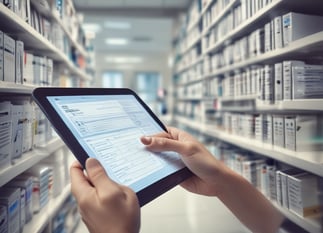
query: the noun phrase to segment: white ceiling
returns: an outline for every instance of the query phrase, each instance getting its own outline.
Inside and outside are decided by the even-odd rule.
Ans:
[[[75,7],[77,11],[83,13],[84,17],[84,23],[87,23],[99,25],[100,29],[96,34],[94,41],[93,39],[94,48],[97,54],[106,54],[108,55],[123,54],[135,56],[151,56],[151,54],[159,54],[164,55],[169,53],[171,49],[172,34],[174,19],[188,7],[190,0],[74,0]],[[130,23],[131,27],[126,30],[104,28],[104,22],[125,22]],[[123,38],[129,40],[129,44],[125,46],[112,46],[105,43],[107,38]],[[105,62],[100,59],[99,63]]]

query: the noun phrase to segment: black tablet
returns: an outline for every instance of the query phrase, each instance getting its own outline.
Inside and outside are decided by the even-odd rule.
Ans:
[[[128,186],[136,192],[141,207],[142,206],[175,186],[192,174],[185,166],[177,153],[168,151],[160,153],[149,152],[140,141],[140,137],[144,135],[151,135],[168,130],[142,100],[132,90],[123,88],[37,88],[33,91],[33,98],[45,114],[56,131],[84,167],[87,157],[93,157],[98,159],[105,169],[106,173],[116,182]]]

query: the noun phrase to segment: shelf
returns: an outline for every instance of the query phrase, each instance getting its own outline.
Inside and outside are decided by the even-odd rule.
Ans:
[[[34,215],[32,219],[29,223],[24,226],[23,232],[27,233],[31,232],[35,233],[42,232],[42,230],[46,227],[47,223],[51,220],[59,209],[70,194],[71,193],[70,188],[71,190],[70,185],[67,185],[59,196],[51,199],[50,200],[44,208],[38,213]]]
[[[192,119],[186,119],[182,117],[176,117],[175,120],[189,127],[209,136],[217,138],[228,143],[239,147],[274,159],[291,165],[312,173],[323,177],[323,152],[297,152],[289,150],[283,148],[279,148],[271,145],[267,145],[261,142],[255,143],[255,139],[249,139],[227,133],[217,129],[214,126],[196,122]]]
[[[10,35],[12,35],[17,39],[24,41],[25,50],[29,51],[33,51],[37,55],[45,56],[50,58],[57,62],[63,63],[66,68],[68,68],[71,73],[78,76],[82,79],[88,80],[89,78],[86,74],[73,64],[73,63],[64,52],[55,47],[52,43],[45,38],[30,25],[24,21],[17,15],[9,9],[2,4],[0,4],[0,22],[6,22],[6,24],[0,23],[1,27],[1,30]]]
[[[318,53],[323,51],[323,31],[322,31],[292,42],[287,46],[283,48],[278,49],[262,54],[254,58],[249,58],[248,60],[230,65],[229,66],[217,69],[217,71],[210,74],[203,76],[207,78],[220,75],[227,73],[246,67],[253,65],[260,64],[267,62],[273,63],[278,62],[289,59],[295,59],[296,56],[300,59],[310,53]]]
[[[243,35],[257,28],[254,24],[261,21],[268,17],[268,12],[276,9],[282,4],[284,0],[274,0],[274,1],[263,8],[251,17],[245,21],[222,38],[216,43],[208,49],[206,50],[205,54],[215,53],[216,52],[220,50],[224,45],[226,41],[236,39]]]
[[[35,87],[36,86],[28,85],[18,84],[2,81],[0,81],[0,93],[13,94],[17,94],[17,93],[21,94],[25,94],[29,95],[31,94]]]
[[[198,83],[204,81],[204,77],[195,77],[194,80],[190,80],[185,82],[181,82],[175,85],[178,86],[187,86],[191,85],[195,83]]]
[[[38,163],[43,159],[47,157],[59,148],[63,146],[64,146],[64,144],[62,140],[58,138],[51,140],[50,142],[46,144],[46,147],[40,148],[34,148],[33,150],[23,154],[22,157],[16,160],[12,166],[11,164],[8,168],[1,169],[0,174],[1,179],[0,180],[0,187],[5,184],[18,175],[22,173],[33,166]]]
[[[86,50],[74,39],[69,31],[62,21],[56,13],[52,12],[52,16],[55,21],[60,25],[65,33],[69,39],[73,47],[77,48],[76,49],[82,56],[87,57],[88,57],[88,54]]]
[[[287,209],[285,209],[275,203],[274,204],[284,215],[286,217],[290,220],[296,224],[300,226],[307,231],[311,233],[322,233],[322,227],[320,224],[321,217],[319,216],[302,218],[291,212]]]
[[[213,28],[227,13],[236,5],[241,1],[237,0],[232,0],[217,16],[213,21],[207,28],[203,30],[202,34],[203,36],[207,35],[211,28]]]
[[[178,69],[175,74],[179,74],[187,70],[188,70],[194,66],[200,63],[204,60],[204,56],[202,55],[194,61],[190,63],[190,64]]]
[[[251,95],[243,97],[235,98],[230,98],[220,97],[218,101],[222,104],[221,107],[221,111],[235,111],[240,112],[244,111],[261,112],[280,112],[285,114],[292,112],[300,113],[313,111],[318,112],[323,112],[323,99],[313,99],[291,100],[288,101],[286,100],[279,101],[273,104],[267,104],[260,100],[258,100],[256,95]],[[225,102],[232,102],[238,104],[235,106],[225,106]],[[248,101],[248,105],[241,106],[240,103]]]
[[[277,102],[274,104],[264,104],[259,101],[256,101],[256,110],[259,111],[319,111],[323,111],[323,99],[305,99],[303,100],[292,100],[288,101],[284,100],[284,101]]]

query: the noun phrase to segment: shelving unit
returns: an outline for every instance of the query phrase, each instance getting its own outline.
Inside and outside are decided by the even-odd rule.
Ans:
[[[14,35],[18,38],[24,42],[25,50],[36,51],[38,55],[47,56],[57,62],[62,63],[69,73],[83,80],[91,80],[91,78],[82,70],[75,66],[68,56],[58,49],[55,46],[32,27],[13,12],[2,4],[0,4],[0,22],[5,22],[7,24],[1,25],[1,29],[7,33]]]
[[[36,56],[42,56],[53,60],[53,67],[50,67],[57,72],[53,76],[53,85],[59,85],[58,76],[62,76],[67,77],[86,83],[92,79],[91,75],[87,73],[85,68],[81,69],[76,61],[73,62],[71,53],[65,55],[65,51],[73,51],[87,62],[89,55],[83,46],[77,39],[72,36],[67,27],[57,14],[55,14],[54,6],[49,5],[54,2],[45,0],[40,1],[36,0],[30,0],[31,7],[50,22],[59,25],[67,41],[66,46],[69,48],[60,49],[53,43],[34,28],[17,14],[1,3],[0,4],[0,30],[16,40],[24,41],[24,50]],[[22,154],[21,157],[11,161],[11,164],[6,167],[1,167],[0,172],[0,187],[4,186],[17,176],[23,173],[46,159],[51,155],[57,155],[61,156],[62,154],[67,155],[68,151],[64,143],[60,138],[51,135],[51,139],[43,144],[33,144],[32,149]],[[43,232],[51,227],[51,222],[66,200],[70,195],[70,185],[67,185],[58,196],[49,198],[49,202],[43,207],[39,213],[33,215],[33,219],[23,227],[23,232]],[[32,91],[39,86],[32,84],[24,84],[2,81],[0,79],[0,96],[2,101],[11,101],[11,104],[17,104],[22,105],[22,102],[30,102]],[[35,125],[36,119],[40,121],[45,119],[39,119],[37,113],[38,109],[33,109],[35,116],[32,120]],[[36,130],[36,125],[30,131]],[[71,0],[66,2],[73,4]],[[32,137],[31,133],[28,137]]]
[[[43,147],[45,148],[35,148],[31,151],[24,154],[23,155],[22,157],[15,161],[15,163],[10,166],[6,168],[1,170],[0,175],[1,179],[0,180],[0,187],[5,184],[18,175],[22,173],[53,153],[54,152],[65,145],[62,141],[61,139],[57,138],[52,140]]]
[[[313,13],[323,15],[320,11],[323,7],[318,1],[312,0],[306,4],[301,1],[279,0],[266,1],[267,4],[225,34],[214,36],[213,41],[208,37],[215,33],[222,20],[230,14],[243,2],[255,2],[238,0],[222,1],[222,10],[216,14],[212,13],[212,19],[204,19],[217,1],[213,0],[206,1],[196,0],[191,4],[198,4],[200,15],[194,18],[194,22],[190,22],[190,12],[187,13],[187,17],[183,23],[182,32],[179,36],[177,46],[180,48],[181,39],[189,45],[185,49],[177,49],[176,52],[181,51],[175,56],[181,58],[175,63],[173,71],[175,88],[179,91],[174,92],[174,102],[178,104],[178,108],[174,109],[174,123],[209,137],[241,149],[272,159],[278,163],[301,169],[322,178],[323,174],[323,151],[305,152],[297,152],[262,142],[252,138],[248,138],[229,133],[219,126],[216,118],[223,113],[252,114],[272,114],[287,115],[310,114],[323,115],[323,99],[282,100],[269,103],[259,99],[259,93],[244,94],[237,96],[223,96],[223,89],[215,94],[209,94],[209,88],[213,80],[222,80],[228,76],[233,77],[234,72],[241,72],[252,67],[270,65],[287,60],[305,60],[311,58],[322,59],[323,45],[323,31],[295,40],[285,47],[273,49],[237,62],[228,65],[222,64],[217,68],[210,64],[212,56],[222,53],[229,45],[233,46],[235,41],[248,36],[254,31],[262,27],[276,17],[289,12],[303,12],[308,14]],[[297,225],[312,233],[320,233],[323,229],[322,216],[301,218],[284,208],[277,206],[285,216]],[[199,112],[204,100],[212,100],[214,104],[213,108],[214,114],[210,119],[204,119]],[[199,35],[192,36],[191,34],[197,27]],[[185,35],[195,39],[187,43]],[[202,96],[196,95],[197,90],[201,90]],[[211,68],[203,66],[208,63]],[[199,83],[203,86],[195,88]],[[309,11],[305,8],[310,5]],[[191,92],[195,93],[193,97]]]
[[[23,233],[27,233],[32,232],[38,233],[43,231],[47,224],[49,219],[52,219],[56,213],[70,194],[70,189],[71,189],[70,185],[67,185],[59,196],[55,198],[52,198],[46,206],[38,213],[34,215],[32,221],[27,224],[26,224],[24,228]]]

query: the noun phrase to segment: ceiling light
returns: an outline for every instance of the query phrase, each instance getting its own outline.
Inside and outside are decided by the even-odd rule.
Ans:
[[[93,33],[97,33],[101,31],[102,29],[102,28],[99,24],[93,23],[84,23],[82,26],[84,30],[88,32],[88,31]]]
[[[131,24],[128,22],[118,22],[108,21],[104,23],[104,27],[106,28],[113,29],[126,30],[131,28]]]
[[[107,44],[110,45],[127,45],[129,43],[128,39],[124,38],[107,38],[106,41]]]
[[[123,56],[125,57],[119,56],[120,57],[116,56],[109,56],[105,58],[106,62],[111,63],[124,64],[128,63],[129,64],[140,63],[144,60],[143,59],[142,57],[130,56]]]

